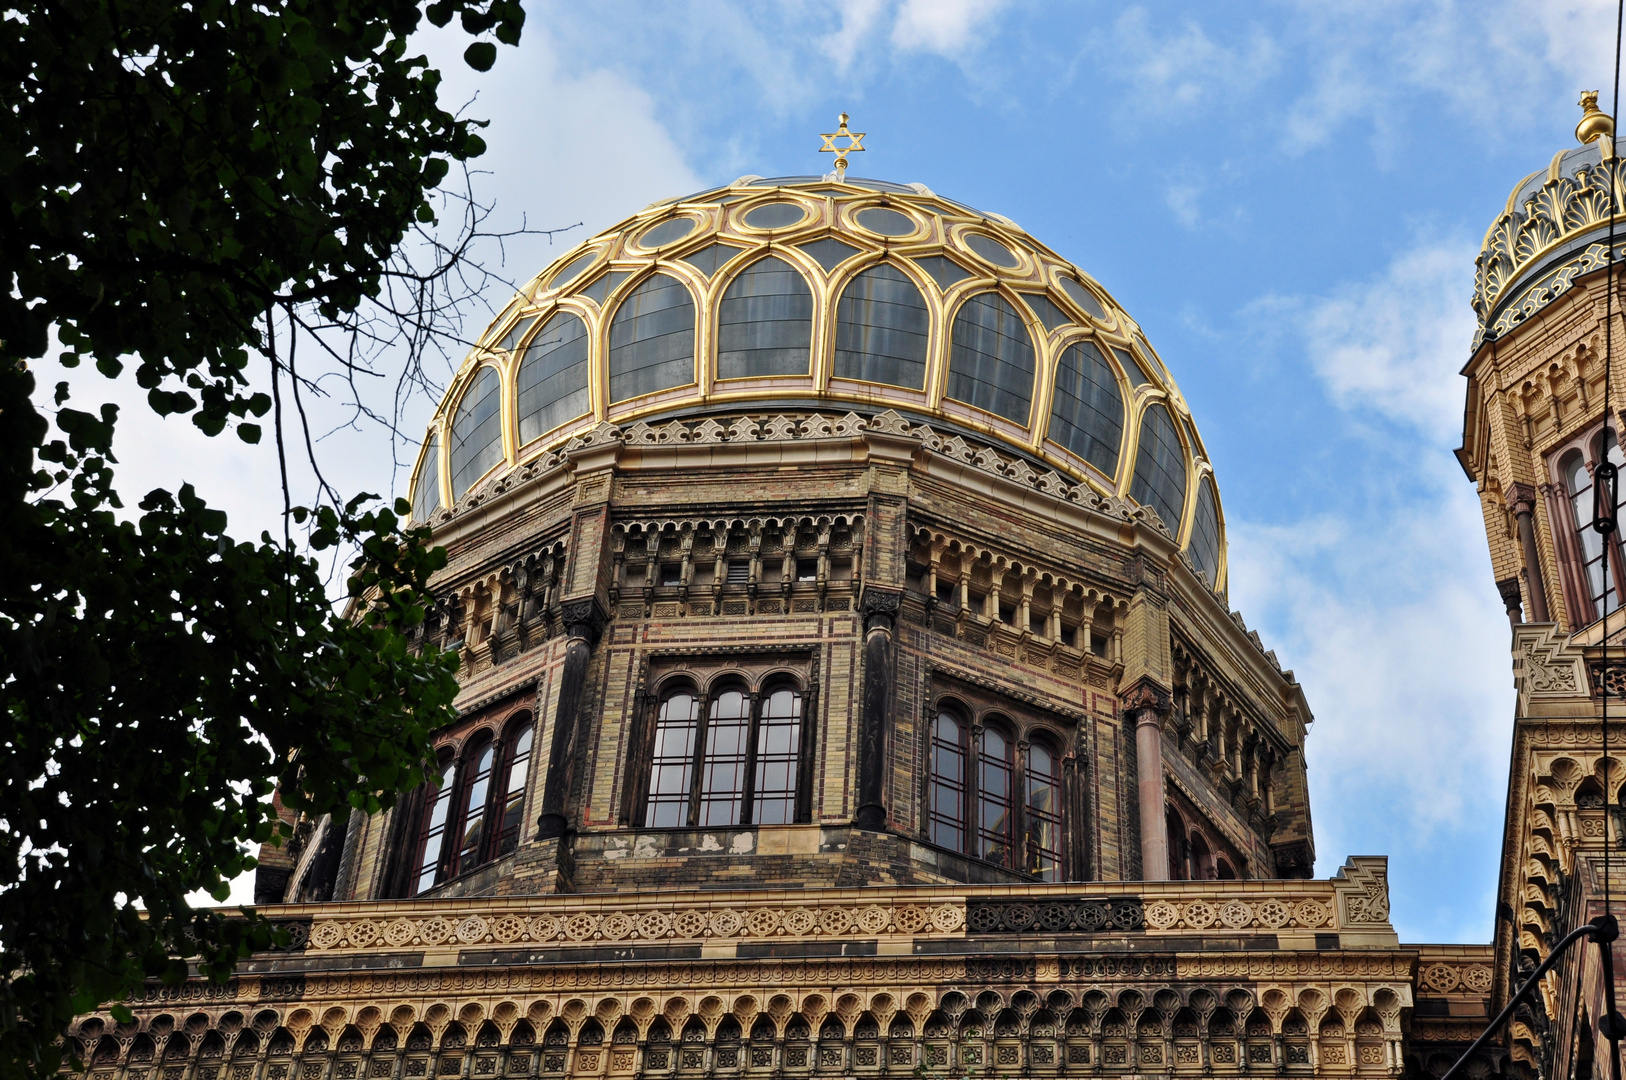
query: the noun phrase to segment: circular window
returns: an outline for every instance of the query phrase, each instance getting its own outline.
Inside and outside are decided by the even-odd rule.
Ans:
[[[971,233],[964,237],[965,245],[980,258],[994,265],[1006,268],[1015,268],[1021,263],[1018,258],[1008,247],[993,239],[981,234]]]
[[[769,230],[784,228],[801,222],[806,216],[805,210],[798,204],[787,202],[779,202],[764,205],[754,208],[745,215],[744,223],[751,228]]]
[[[856,217],[857,223],[868,231],[887,236],[902,236],[912,234],[917,228],[915,221],[907,215],[891,209],[879,207],[873,207],[859,211]]]
[[[685,237],[692,231],[695,225],[694,219],[686,217],[678,217],[659,223],[642,234],[638,241],[639,246],[648,249],[656,248],[672,243]]]
[[[1104,307],[1093,293],[1078,282],[1069,277],[1059,278],[1059,284],[1063,292],[1076,304],[1089,315],[1099,321],[1107,322],[1107,315]]]
[[[575,258],[553,276],[549,284],[549,288],[561,288],[577,277],[598,258],[598,251],[588,251]]]

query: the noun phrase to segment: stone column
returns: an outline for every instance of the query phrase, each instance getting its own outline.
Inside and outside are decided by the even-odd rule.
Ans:
[[[604,622],[603,614],[593,599],[570,601],[562,606],[562,617],[568,637],[561,673],[537,839],[545,840],[564,836],[568,823],[568,799],[578,737],[580,707],[593,645]]]
[[[1530,485],[1515,483],[1509,487],[1506,498],[1508,508],[1515,514],[1523,556],[1525,581],[1528,592],[1531,622],[1550,622],[1548,606],[1535,535],[1533,515],[1537,493]]]
[[[1171,701],[1168,691],[1148,680],[1142,679],[1124,697],[1126,717],[1135,725],[1138,801],[1141,834],[1142,880],[1164,881],[1169,879],[1169,854],[1164,805],[1165,801],[1162,756],[1162,720],[1170,713]]]
[[[1516,627],[1522,623],[1521,593],[1519,579],[1514,577],[1501,580],[1496,582],[1497,588],[1505,607],[1511,626]]]
[[[865,629],[862,707],[858,745],[858,787],[855,823],[859,828],[879,831],[886,827],[888,816],[884,800],[884,785],[886,770],[886,733],[889,722],[892,693],[892,641],[894,625],[902,598],[898,592],[870,587],[864,590],[861,603]]]

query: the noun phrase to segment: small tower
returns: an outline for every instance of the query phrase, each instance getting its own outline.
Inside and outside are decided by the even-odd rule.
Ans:
[[[1518,693],[1498,908],[1494,1011],[1562,934],[1603,912],[1604,846],[1620,844],[1619,787],[1626,755],[1626,611],[1626,556],[1618,536],[1594,531],[1593,477],[1600,463],[1624,461],[1616,441],[1626,383],[1618,369],[1605,396],[1606,324],[1611,318],[1614,352],[1626,345],[1622,297],[1608,298],[1611,240],[1619,262],[1626,232],[1611,238],[1610,212],[1618,213],[1621,193],[1611,117],[1599,110],[1595,90],[1582,94],[1578,142],[1517,184],[1485,237],[1478,262],[1473,302],[1479,324],[1468,366],[1461,465],[1480,493],[1495,580],[1513,625],[1512,666]],[[1589,946],[1567,956],[1529,1014],[1513,1022],[1511,1059],[1543,1076],[1569,1076],[1605,1044],[1596,1029],[1601,1010],[1597,951]],[[1626,895],[1626,852],[1613,858],[1613,893]],[[1607,757],[1602,723],[1607,691],[1610,720]]]

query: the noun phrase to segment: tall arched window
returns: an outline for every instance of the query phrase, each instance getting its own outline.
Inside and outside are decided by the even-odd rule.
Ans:
[[[1561,469],[1565,489],[1568,495],[1580,564],[1579,578],[1584,596],[1578,597],[1579,617],[1575,620],[1577,628],[1620,608],[1623,581],[1626,577],[1626,565],[1616,537],[1607,539],[1591,527],[1594,516],[1593,470],[1605,457],[1626,472],[1626,461],[1611,431],[1607,430],[1586,445],[1587,454],[1574,450],[1562,460]]]
[[[933,843],[957,851],[964,849],[964,821],[966,804],[965,749],[965,727],[959,718],[945,709],[938,714],[933,729],[929,799],[930,835]]]
[[[618,306],[610,327],[609,384],[611,402],[618,402],[666,389],[687,385],[694,381],[694,343],[695,307],[687,286],[673,277],[658,273],[638,285]]]
[[[1186,830],[1183,817],[1171,806],[1166,808],[1166,827],[1169,865],[1168,870],[1170,880],[1188,880]]]
[[[781,687],[768,694],[762,703],[756,748],[753,821],[758,824],[787,824],[795,821],[801,747],[802,696],[790,687]]]
[[[459,801],[458,842],[452,876],[463,873],[482,862],[488,812],[488,801],[497,752],[496,742],[487,741],[465,759],[462,781],[462,796]]]
[[[439,482],[439,437],[432,434],[429,439],[413,494],[413,516],[416,521],[423,522],[441,505]]]
[[[481,369],[460,401],[452,423],[450,460],[453,500],[460,498],[489,470],[503,459],[501,420],[501,390],[496,369],[488,365]]]
[[[1152,404],[1143,415],[1134,476],[1130,494],[1139,504],[1154,508],[1172,534],[1178,534],[1186,495],[1186,473],[1185,452],[1172,419],[1163,404]]]
[[[717,323],[718,347],[718,379],[770,376],[806,375],[809,371],[813,305],[812,293],[801,273],[780,258],[769,256],[753,263],[735,275],[719,305]]]
[[[889,264],[879,264],[858,274],[845,288],[838,304],[834,367],[835,377],[873,382],[919,390],[924,389],[927,346],[930,320],[929,312],[917,286],[905,274]]]
[[[645,827],[680,827],[688,824],[694,752],[697,744],[699,699],[686,688],[669,693],[661,702],[654,729],[646,820]]]
[[[1061,881],[1061,829],[1059,772],[1054,754],[1042,744],[1033,744],[1028,752],[1025,835],[1025,871],[1045,881]]]
[[[1096,345],[1086,340],[1068,345],[1058,360],[1048,437],[1111,477],[1117,469],[1123,430],[1123,401],[1118,381],[1109,364]]]
[[[1009,302],[997,293],[983,293],[967,299],[960,307],[953,324],[946,397],[1025,425],[1029,419],[1036,355],[1025,323]]]
[[[805,742],[803,693],[796,687],[782,684],[761,695],[736,682],[713,688],[703,701],[686,681],[664,695],[654,717],[644,821],[651,828],[706,827],[794,823],[802,814]]]
[[[439,875],[447,825],[456,782],[456,761],[447,761],[442,766],[438,784],[430,793],[426,802],[423,826],[417,850],[417,866],[412,887],[412,894],[421,893],[435,884]]]
[[[1010,742],[998,729],[990,727],[983,731],[979,756],[977,815],[978,840],[976,853],[979,858],[1002,865],[1011,865],[1013,820],[1012,749]]]
[[[519,441],[522,445],[589,411],[589,341],[586,327],[580,318],[568,312],[557,312],[528,343],[516,375],[516,393]]]
[[[524,821],[524,806],[535,727],[528,716],[511,728],[504,740],[504,783],[500,786],[497,812],[500,830],[495,847],[495,854],[501,856],[517,849]]]

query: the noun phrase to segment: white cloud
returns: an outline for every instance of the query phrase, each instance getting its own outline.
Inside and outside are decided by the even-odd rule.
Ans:
[[[1004,0],[903,0],[891,36],[892,43],[900,49],[926,51],[952,57],[964,52],[974,44],[979,30],[1005,6]]]
[[[1238,100],[1239,96],[1251,91],[1276,71],[1280,60],[1278,46],[1270,36],[1256,30],[1246,40],[1230,46],[1217,43],[1196,21],[1186,21],[1177,27],[1165,27],[1155,21],[1143,7],[1129,7],[1117,18],[1108,41],[1108,65],[1131,84],[1134,94],[1131,105],[1139,117],[1161,134],[1176,134],[1162,124],[1168,107],[1210,106]]]

